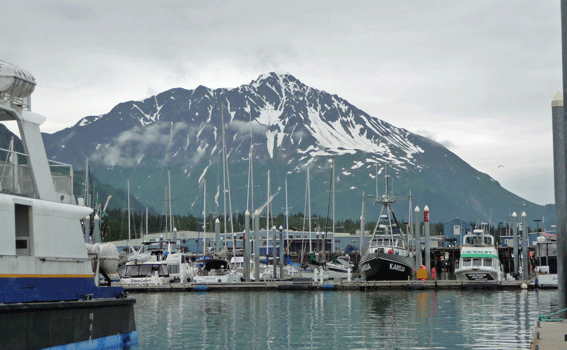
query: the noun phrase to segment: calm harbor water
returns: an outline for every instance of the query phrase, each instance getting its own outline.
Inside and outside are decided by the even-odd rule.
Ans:
[[[227,292],[130,294],[137,300],[135,311],[139,341],[138,350],[155,349],[446,349],[528,349],[533,325],[538,314],[557,311],[557,291],[488,291],[484,290],[432,291],[362,291]]]

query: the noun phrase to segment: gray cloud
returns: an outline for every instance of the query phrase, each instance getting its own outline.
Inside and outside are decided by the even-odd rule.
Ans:
[[[239,134],[246,136],[251,133],[261,135],[265,135],[267,130],[267,126],[260,124],[257,121],[247,122],[239,120],[233,120],[228,126],[229,129],[234,130]]]
[[[104,0],[86,3],[38,0],[2,2],[2,39],[0,57],[33,72],[38,83],[33,99],[34,110],[51,118],[44,125],[51,132],[73,124],[83,116],[104,114],[119,102],[144,99],[150,94],[174,87],[238,87],[271,70],[288,71],[309,86],[338,95],[369,114],[409,131],[427,130],[478,170],[489,173],[502,156],[519,164],[527,153],[539,155],[548,162],[538,168],[550,177],[552,167],[550,100],[562,88],[560,6],[558,1],[501,1],[483,0],[449,1],[311,1],[307,2],[263,1],[215,2],[166,0],[158,2],[118,1]],[[516,194],[530,199],[531,189],[540,187],[535,178],[524,190],[516,190],[517,179],[509,176],[496,178],[505,188],[514,188]],[[533,200],[545,204],[553,201],[553,192],[541,191]],[[470,138],[483,139],[481,153],[468,144]]]
[[[178,122],[172,126],[168,123],[157,123],[144,127],[136,127],[130,130],[125,131],[120,134],[109,144],[96,150],[89,158],[94,162],[99,162],[107,166],[118,164],[124,167],[136,167],[149,148],[162,147],[166,149],[171,145],[171,140],[176,137],[179,133],[187,132],[188,128],[184,122]],[[163,162],[167,162],[167,157],[165,157]],[[190,134],[196,132],[188,130]]]

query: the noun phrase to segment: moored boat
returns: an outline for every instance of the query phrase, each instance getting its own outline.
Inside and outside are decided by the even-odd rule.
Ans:
[[[388,194],[388,180],[389,176],[385,174],[386,192],[374,202],[382,204],[382,208],[371,238],[367,251],[361,258],[359,265],[359,272],[362,278],[366,280],[409,280],[413,275],[415,259],[410,254],[408,247],[407,236],[403,233],[394,213],[391,205],[396,201],[396,197]]]
[[[112,286],[109,278],[103,287],[99,276],[110,266],[117,266],[117,259],[104,255],[102,247],[92,247],[89,257],[82,230],[80,220],[91,214],[93,209],[75,204],[73,193],[73,171],[72,166],[48,161],[39,127],[46,118],[31,111],[29,98],[35,87],[35,80],[31,74],[6,62],[0,61],[0,122],[17,122],[26,154],[10,150],[0,150],[0,220],[2,227],[0,234],[0,339],[1,348],[12,349],[78,348],[83,349],[120,348],[138,344],[134,315],[134,299],[126,298],[122,287]]]
[[[537,239],[535,266],[535,271],[536,277],[535,284],[540,288],[558,288],[558,275],[557,252],[556,234],[542,233]]]
[[[192,278],[193,283],[198,284],[223,283],[240,283],[242,280],[242,275],[239,273],[231,270],[229,262],[227,260],[215,258],[205,258],[194,262],[194,264],[198,265],[198,273]]]
[[[195,273],[190,256],[180,250],[180,240],[172,240],[160,238],[142,242],[138,250],[130,248],[133,252],[129,255],[128,260],[124,267],[124,271],[120,281],[125,285],[138,285],[142,284],[155,285],[159,285],[172,282],[188,282]]]
[[[471,281],[491,281],[500,282],[502,279],[502,267],[498,257],[498,250],[496,249],[493,236],[485,232],[485,229],[475,229],[472,234],[468,234],[464,236],[463,242],[460,253],[459,267],[455,270],[456,280]]]

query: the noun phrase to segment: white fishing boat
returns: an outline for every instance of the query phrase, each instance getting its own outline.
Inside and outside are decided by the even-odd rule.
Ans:
[[[472,234],[465,234],[460,252],[459,267],[455,270],[456,280],[471,281],[492,281],[501,282],[503,273],[501,264],[498,257],[498,251],[496,248],[493,236],[485,232],[485,229],[475,229]]]
[[[123,287],[110,285],[112,281],[108,278],[106,287],[102,285],[100,275],[109,275],[117,264],[117,249],[109,245],[86,246],[80,221],[94,212],[91,208],[77,205],[73,193],[73,168],[69,165],[48,161],[40,129],[46,118],[31,111],[29,98],[35,87],[35,80],[29,72],[0,60],[0,122],[17,122],[25,153],[20,153],[13,150],[0,150],[0,294],[0,347],[4,349],[84,349],[121,348],[135,346],[138,342],[134,313],[134,299],[126,298]]]
[[[535,272],[536,276],[535,283],[538,288],[557,288],[558,286],[557,252],[556,235],[547,233],[543,233],[537,237],[537,243],[535,255]]]

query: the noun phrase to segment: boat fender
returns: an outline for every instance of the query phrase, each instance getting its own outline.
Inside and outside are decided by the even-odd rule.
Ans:
[[[323,284],[321,287],[321,289],[326,290],[333,290],[335,289],[335,285],[331,284]]]
[[[210,287],[202,285],[199,285],[194,287],[194,290],[198,292],[201,291],[208,291]]]

